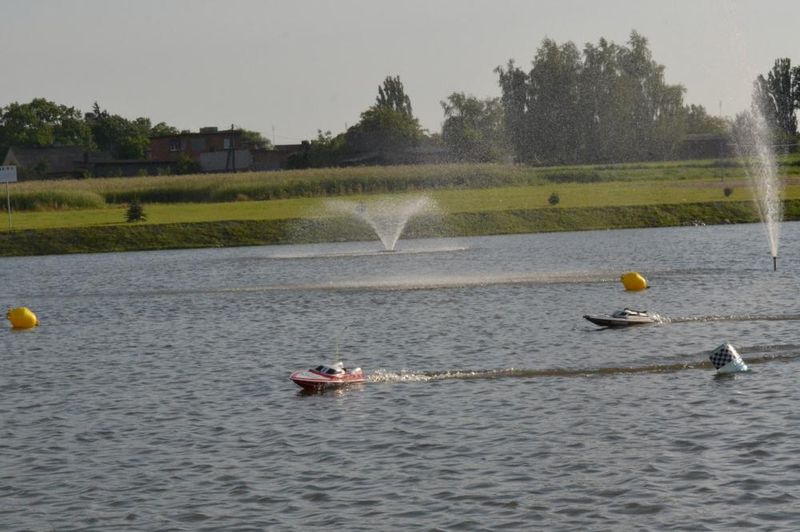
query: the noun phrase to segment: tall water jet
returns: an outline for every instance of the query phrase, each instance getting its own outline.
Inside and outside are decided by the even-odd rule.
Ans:
[[[736,139],[738,153],[745,163],[745,168],[755,193],[755,200],[761,220],[766,232],[774,270],[777,270],[778,245],[781,221],[783,216],[783,207],[781,199],[781,183],[777,175],[777,167],[772,146],[770,131],[762,113],[755,105],[753,111],[745,127],[738,128]]]
[[[370,226],[381,241],[385,251],[393,251],[409,220],[418,215],[435,211],[436,205],[434,201],[426,196],[411,198],[391,198],[363,201],[335,200],[328,202],[328,207],[334,210],[352,215],[364,221]]]

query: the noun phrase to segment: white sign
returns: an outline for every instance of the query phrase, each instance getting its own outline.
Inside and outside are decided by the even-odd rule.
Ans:
[[[0,166],[0,183],[17,182],[17,171],[16,166]]]

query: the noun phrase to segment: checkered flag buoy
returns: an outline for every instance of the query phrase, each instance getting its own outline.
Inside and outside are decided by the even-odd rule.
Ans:
[[[718,373],[731,373],[747,371],[749,370],[739,354],[732,345],[725,343],[716,348],[709,356],[710,361]]]

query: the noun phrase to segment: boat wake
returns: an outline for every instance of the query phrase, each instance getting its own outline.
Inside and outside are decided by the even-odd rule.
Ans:
[[[377,383],[415,383],[454,380],[487,380],[513,378],[521,379],[542,378],[584,378],[634,374],[671,373],[687,370],[705,370],[714,369],[705,352],[699,358],[688,361],[653,365],[570,368],[525,369],[520,368],[468,370],[427,371],[423,372],[378,370],[370,373],[366,382]],[[779,361],[787,362],[800,359],[800,346],[792,346],[788,352],[786,346],[776,346],[756,355],[746,356],[747,365],[755,365]]]
[[[793,321],[800,320],[800,314],[785,314],[765,315],[743,314],[738,315],[733,314],[729,315],[688,316],[684,317],[670,317],[660,316],[660,323],[689,323],[696,322],[700,323],[711,322],[740,321],[744,322],[755,321]]]

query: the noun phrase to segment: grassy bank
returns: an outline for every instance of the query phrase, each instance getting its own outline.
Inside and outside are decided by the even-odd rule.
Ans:
[[[565,209],[702,203],[739,202],[751,199],[753,193],[745,180],[721,180],[715,179],[681,180],[660,179],[630,182],[617,181],[583,184],[572,183],[473,189],[455,189],[427,191],[423,193],[433,200],[442,214],[477,213],[489,211],[518,211],[542,209]],[[324,217],[330,217],[336,213],[329,208],[330,198],[313,197],[263,201],[243,201],[223,203],[203,203],[145,204],[146,225],[191,224],[205,222],[282,220]],[[98,208],[68,209],[14,212],[12,221],[14,230],[125,225],[125,206],[107,206]],[[784,187],[784,199],[800,199],[800,184],[789,184]],[[346,197],[349,201],[366,202],[387,197],[361,194]],[[548,199],[554,192],[560,197],[557,207],[550,206]],[[421,193],[392,194],[391,198],[416,197]],[[0,233],[8,231],[6,220],[0,219]]]
[[[367,203],[383,197],[376,192],[389,190],[392,198],[425,194],[437,204],[437,213],[412,219],[402,237],[465,236],[552,231],[646,227],[752,222],[757,221],[751,188],[743,168],[729,162],[695,161],[676,163],[545,168],[493,165],[460,165],[335,169],[295,172],[117,179],[96,179],[50,182],[25,182],[13,184],[13,197],[28,208],[13,211],[13,230],[0,218],[0,256],[273,244],[376,239],[370,228],[354,218],[344,218],[328,205],[332,197]],[[784,158],[780,167],[787,220],[800,219],[800,158]],[[151,198],[144,202],[146,222],[125,223],[125,197]],[[252,200],[253,195],[275,185],[291,197],[280,199]],[[231,201],[210,201],[222,192],[233,194]],[[559,197],[556,206],[549,203],[552,195]]]
[[[123,224],[98,226],[19,230],[0,234],[0,256],[11,256],[95,252],[168,249],[345,241],[374,240],[375,236],[367,225],[353,218],[332,217],[320,218],[254,220],[159,224]],[[473,236],[536,232],[671,226],[680,226],[698,222],[713,224],[756,222],[758,218],[751,201],[722,201],[699,203],[509,210],[494,210],[422,216],[412,219],[402,238],[454,236]],[[786,220],[800,220],[800,199],[786,202]]]

